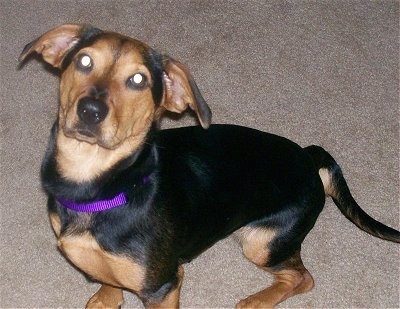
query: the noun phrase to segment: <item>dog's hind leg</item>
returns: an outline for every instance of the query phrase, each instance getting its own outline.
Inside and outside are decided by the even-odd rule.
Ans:
[[[265,270],[273,274],[275,280],[273,284],[269,287],[240,301],[235,308],[273,308],[279,303],[292,296],[310,291],[314,287],[313,278],[303,264],[300,257],[300,253],[299,252],[283,263],[271,268],[261,267]]]
[[[305,293],[313,288],[313,278],[303,264],[300,255],[300,249],[296,250],[292,256],[270,266],[271,256],[272,253],[270,248],[274,248],[274,243],[276,246],[276,232],[271,229],[246,227],[241,229],[237,235],[243,247],[243,253],[248,259],[262,269],[274,275],[275,281],[271,286],[259,292],[244,299],[237,304],[236,308],[272,308],[286,299],[297,294]],[[277,248],[271,249],[276,253]]]
[[[124,301],[123,297],[123,293],[121,289],[117,288],[104,284],[103,284],[99,290],[91,297],[86,306],[87,309],[101,308],[116,309],[120,308]]]

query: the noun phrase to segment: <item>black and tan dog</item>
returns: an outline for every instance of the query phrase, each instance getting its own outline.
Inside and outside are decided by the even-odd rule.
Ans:
[[[123,302],[122,289],[136,293],[146,307],[178,307],[183,273],[182,264],[191,260],[219,240],[234,232],[247,258],[262,269],[273,274],[275,278],[273,285],[239,302],[237,307],[272,307],[291,296],[309,291],[313,286],[313,279],[302,263],[300,255],[301,243],[312,228],[323,207],[326,195],[331,197],[345,216],[363,230],[377,237],[400,243],[400,233],[372,219],[357,204],[351,195],[338,165],[326,151],[316,146],[302,148],[287,139],[247,128],[228,125],[210,125],[211,113],[186,67],[169,57],[160,55],[144,43],[119,34],[79,25],[63,25],[50,31],[26,46],[20,57],[20,62],[33,52],[40,54],[46,62],[61,71],[60,106],[57,120],[52,129],[48,149],[42,165],[42,182],[49,199],[48,206],[50,219],[58,240],[58,247],[74,265],[103,286],[89,301],[87,307],[119,307]],[[188,106],[194,111],[202,126],[158,131],[157,124],[164,110],[182,113]]]

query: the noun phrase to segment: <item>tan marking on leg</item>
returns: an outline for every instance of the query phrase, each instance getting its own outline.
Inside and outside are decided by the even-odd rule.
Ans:
[[[156,304],[148,304],[150,305],[145,307],[151,309],[164,308],[179,308],[180,291],[181,289],[184,274],[184,270],[182,266],[180,266],[178,270],[178,282],[175,288],[168,293],[160,303]]]
[[[60,236],[61,230],[61,224],[60,217],[55,213],[49,213],[49,218],[54,232],[57,238]]]
[[[145,269],[130,258],[120,255],[114,255],[103,250],[96,241],[92,235],[87,232],[81,235],[61,237],[57,243],[60,249],[74,265],[93,278],[101,282],[115,287],[119,287],[139,293],[142,289],[145,273]]]
[[[298,253],[291,258],[274,269],[265,268],[263,269],[273,274],[275,279],[274,283],[269,287],[240,301],[235,308],[273,308],[279,303],[292,296],[310,291],[314,287],[314,282],[312,276],[304,266]]]
[[[268,259],[269,253],[268,244],[275,236],[276,232],[275,230],[266,228],[245,226],[234,233],[239,242],[242,246],[243,254],[252,262],[258,266],[264,266]]]
[[[108,285],[103,284],[99,290],[91,297],[86,306],[87,309],[102,308],[118,309],[124,302],[122,289],[116,288]]]

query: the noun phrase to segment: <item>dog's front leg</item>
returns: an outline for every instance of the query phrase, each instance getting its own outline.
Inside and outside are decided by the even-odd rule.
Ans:
[[[162,300],[158,301],[154,301],[148,300],[150,301],[145,302],[145,306],[147,309],[151,309],[172,308],[179,309],[180,292],[182,284],[184,272],[184,270],[182,266],[180,266],[177,273],[178,281],[175,287],[168,292],[163,298]]]
[[[124,301],[123,297],[123,293],[121,289],[117,288],[104,284],[103,284],[99,290],[91,297],[86,306],[86,308],[91,309],[97,308],[117,309],[122,305]]]

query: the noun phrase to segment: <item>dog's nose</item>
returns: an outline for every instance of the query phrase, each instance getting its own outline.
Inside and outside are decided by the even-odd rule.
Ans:
[[[91,98],[83,98],[78,102],[77,112],[79,117],[85,124],[90,125],[95,125],[103,121],[106,117],[108,113],[108,106],[104,102],[99,100],[95,100]]]

